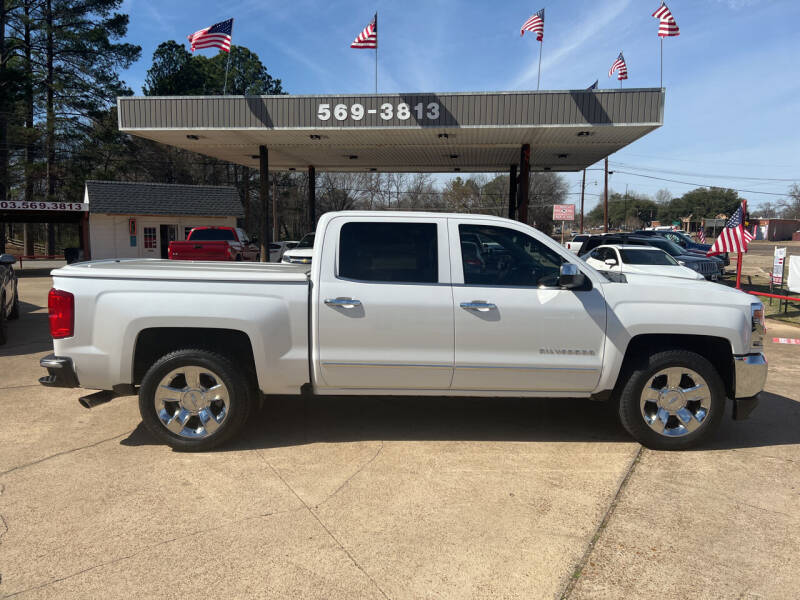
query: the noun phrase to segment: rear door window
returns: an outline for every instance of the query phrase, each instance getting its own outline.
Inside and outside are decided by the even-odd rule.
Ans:
[[[437,225],[432,223],[360,222],[351,222],[343,225],[340,234],[338,275],[342,278],[364,281],[412,283],[437,283],[438,277]]]

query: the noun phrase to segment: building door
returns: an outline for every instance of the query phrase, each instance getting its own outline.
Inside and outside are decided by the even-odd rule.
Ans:
[[[150,226],[144,226],[142,229],[142,237],[143,241],[142,248],[143,256],[149,258],[154,258],[157,256],[158,246],[158,231],[156,227]]]
[[[160,243],[161,259],[168,259],[168,246],[170,241],[176,241],[177,237],[177,225],[161,224],[160,227]]]

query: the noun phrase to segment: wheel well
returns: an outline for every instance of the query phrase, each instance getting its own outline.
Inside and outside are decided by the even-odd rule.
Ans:
[[[133,384],[140,384],[145,373],[159,358],[171,352],[186,348],[203,349],[223,354],[233,359],[236,364],[245,366],[248,373],[255,377],[255,366],[252,347],[249,337],[244,332],[235,330],[210,328],[149,328],[141,331],[136,339],[133,363]]]
[[[685,350],[696,352],[711,362],[723,380],[727,396],[732,399],[735,387],[732,351],[729,341],[723,338],[710,336],[675,334],[642,334],[634,337],[629,343],[625,353],[618,384],[626,378],[622,375],[630,371],[655,352],[667,350]]]

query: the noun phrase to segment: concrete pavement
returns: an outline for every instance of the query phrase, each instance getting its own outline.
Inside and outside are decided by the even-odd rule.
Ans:
[[[709,447],[685,453],[654,453],[631,441],[602,404],[565,400],[381,398],[281,398],[270,400],[237,443],[218,452],[182,455],[155,443],[140,424],[135,397],[120,398],[89,411],[78,405],[79,390],[48,390],[38,385],[38,358],[49,352],[46,311],[47,278],[22,277],[23,318],[10,324],[11,343],[0,352],[0,597],[33,598],[209,596],[283,598],[448,598],[791,597],[800,584],[800,462],[800,395],[796,390],[798,346],[767,345],[771,362],[768,399],[746,423],[723,422],[720,436]],[[800,329],[770,327],[769,336],[800,337]]]

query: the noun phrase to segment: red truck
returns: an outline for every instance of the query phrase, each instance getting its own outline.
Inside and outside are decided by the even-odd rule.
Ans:
[[[173,241],[168,244],[168,258],[174,260],[221,261],[260,261],[259,247],[249,239],[243,229],[231,227],[197,227],[190,230],[186,241]]]

